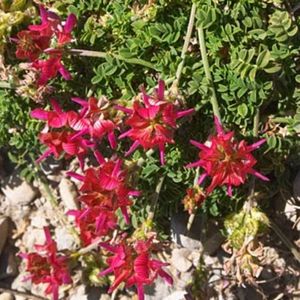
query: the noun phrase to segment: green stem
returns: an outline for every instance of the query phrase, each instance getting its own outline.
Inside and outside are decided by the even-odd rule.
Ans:
[[[165,177],[166,176],[161,176],[163,177],[160,177],[157,183],[153,197],[151,208],[151,212],[150,210],[148,217],[148,221],[152,221],[154,217],[154,216],[158,201],[161,189],[162,188]]]
[[[254,175],[251,179],[249,189],[249,194],[247,200],[244,205],[244,208],[247,213],[251,213],[250,212],[257,204],[255,197],[255,178]],[[260,114],[260,110],[258,107],[253,121],[253,135],[254,137],[258,137],[259,124]]]
[[[70,49],[69,52],[71,54],[81,56],[93,57],[104,58],[113,57],[119,60],[121,60],[131,64],[136,64],[152,69],[157,70],[155,66],[152,64],[144,60],[137,58],[124,58],[123,56],[116,54],[103,52],[97,51],[88,50],[80,49]]]
[[[211,74],[208,59],[207,52],[206,48],[204,31],[202,26],[201,26],[199,27],[198,28],[198,36],[203,65],[206,77],[208,79],[212,95],[210,99],[212,106],[214,115],[218,117],[218,118],[221,123],[221,117],[217,98],[213,83],[212,75]]]
[[[13,85],[8,82],[4,81],[0,81],[0,88],[13,89],[15,88],[14,85]]]
[[[182,47],[181,59],[182,59],[177,69],[175,78],[176,78],[173,84],[174,87],[177,87],[181,78],[181,76],[185,62],[186,54],[190,41],[194,25],[195,16],[196,10],[196,5],[197,4],[193,3],[190,14],[188,26],[187,31],[184,42],[183,49]]]

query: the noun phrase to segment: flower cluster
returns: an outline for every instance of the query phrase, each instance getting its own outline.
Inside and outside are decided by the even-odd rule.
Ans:
[[[46,10],[41,4],[40,9],[41,24],[37,25],[30,25],[27,30],[20,31],[17,35],[17,37],[13,39],[17,44],[16,57],[23,60],[27,60],[32,63],[32,67],[40,73],[39,78],[37,83],[39,86],[44,85],[51,79],[57,76],[58,72],[62,75],[64,79],[69,80],[71,79],[71,75],[62,63],[63,49],[72,39],[72,35],[71,33],[77,21],[75,14],[70,14],[64,24],[56,14]],[[48,57],[45,59],[40,57]]]
[[[169,274],[161,268],[168,265],[150,257],[150,252],[152,245],[152,239],[145,240],[139,240],[134,243],[133,244],[125,240],[121,241],[116,245],[112,245],[101,243],[102,247],[113,254],[107,260],[108,268],[100,273],[100,275],[106,275],[110,273],[114,274],[115,279],[108,292],[114,291],[123,281],[126,287],[130,287],[134,285],[137,287],[138,295],[138,300],[144,300],[144,285],[152,284],[155,279],[159,276],[163,278],[168,284],[172,284],[173,281]]]
[[[235,140],[233,131],[226,133],[223,129],[217,117],[215,117],[215,122],[217,134],[211,137],[207,143],[203,144],[193,140],[190,141],[193,145],[200,149],[199,156],[199,160],[188,165],[188,167],[202,167],[205,171],[199,178],[198,184],[201,184],[207,176],[211,177],[211,184],[206,188],[206,193],[209,194],[218,186],[227,186],[227,194],[232,197],[232,187],[244,184],[248,174],[252,174],[263,180],[268,181],[269,179],[253,169],[253,168],[257,161],[256,161],[251,152],[260,147],[265,142],[265,138],[251,145],[247,145],[246,140],[238,141]]]
[[[72,279],[69,271],[68,264],[68,257],[57,253],[57,248],[56,244],[54,240],[52,240],[49,228],[45,227],[44,230],[46,241],[44,245],[35,245],[36,250],[40,253],[31,252],[33,253],[21,253],[20,256],[27,261],[26,271],[31,274],[25,279],[30,279],[34,284],[38,284],[42,283],[47,284],[45,292],[47,294],[53,294],[53,300],[57,300],[59,293],[59,286],[72,283]]]
[[[52,154],[58,159],[65,152],[66,158],[75,156],[78,157],[80,164],[83,170],[83,161],[89,149],[95,147],[106,135],[110,145],[113,149],[116,147],[116,140],[114,132],[117,127],[117,121],[112,119],[109,106],[106,100],[102,98],[98,100],[92,97],[87,100],[77,98],[71,99],[83,107],[77,112],[73,110],[64,112],[54,98],[50,101],[52,106],[53,110],[46,110],[38,108],[31,112],[32,117],[46,122],[46,126],[39,136],[41,143],[47,146],[47,150],[39,157],[38,162]]]
[[[127,171],[122,168],[123,163],[121,159],[111,159],[106,161],[98,152],[96,155],[99,163],[99,168],[88,168],[83,175],[70,172],[68,174],[83,182],[80,190],[81,194],[79,199],[83,206],[80,210],[73,210],[68,212],[69,215],[75,216],[76,224],[80,231],[81,240],[85,246],[91,243],[97,238],[107,236],[111,231],[117,227],[118,219],[116,212],[120,209],[128,225],[130,222],[128,211],[128,207],[132,205],[131,197],[140,195],[138,191],[130,189],[128,185],[129,179],[129,175]]]
[[[127,156],[141,146],[145,149],[152,149],[159,148],[161,164],[163,165],[164,163],[165,148],[166,144],[174,143],[174,132],[177,126],[176,121],[181,118],[195,111],[191,109],[183,111],[178,111],[175,104],[167,101],[165,97],[165,86],[164,81],[160,80],[156,93],[152,96],[148,95],[142,88],[142,101],[134,101],[132,108],[122,107],[124,106],[117,106],[117,109],[121,110],[130,116],[124,123],[130,127],[130,129],[122,134],[121,134],[119,138],[129,137],[134,142],[124,156]]]

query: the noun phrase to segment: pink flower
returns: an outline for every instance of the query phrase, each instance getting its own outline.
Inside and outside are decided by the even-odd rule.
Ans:
[[[78,158],[82,170],[84,165],[83,160],[87,153],[88,149],[95,145],[87,140],[86,140],[81,137],[75,137],[74,139],[74,134],[63,130],[58,132],[54,132],[40,133],[39,138],[41,143],[46,145],[48,148],[41,156],[37,161],[38,163],[47,157],[52,154],[57,158],[64,152],[65,152],[67,158],[74,156]]]
[[[32,61],[36,60],[45,49],[49,47],[50,43],[50,38],[46,36],[41,36],[36,32],[26,30],[22,30],[24,31],[20,31],[17,35],[17,38],[14,38],[11,40],[15,41],[17,45],[16,56],[18,59],[26,59]]]
[[[46,121],[48,126],[54,128],[60,128],[66,125],[68,120],[68,114],[62,111],[61,107],[59,105],[56,101],[56,100],[53,99],[50,101],[53,108],[53,111],[47,111],[43,109],[38,108],[33,110],[30,115],[34,118],[41,120]]]
[[[269,179],[253,169],[253,167],[257,162],[251,153],[254,150],[259,148],[265,141],[265,138],[251,145],[247,145],[246,141],[243,140],[238,143],[234,138],[234,132],[225,133],[218,119],[215,116],[215,123],[217,131],[217,136],[212,136],[209,140],[209,145],[203,144],[193,140],[190,140],[192,144],[200,149],[199,156],[200,160],[194,163],[189,164],[188,167],[202,167],[206,172],[199,178],[199,184],[201,184],[206,176],[210,176],[212,180],[207,190],[207,193],[211,193],[216,187],[226,185],[227,189],[228,195],[232,196],[232,186],[238,186],[244,183],[248,174],[252,174],[267,182]]]
[[[65,80],[69,80],[72,78],[69,72],[64,66],[61,61],[62,57],[61,53],[56,55],[51,55],[48,59],[44,60],[37,60],[33,62],[32,66],[40,72],[40,76],[38,81],[37,84],[40,85],[44,85],[51,79],[57,76],[58,72],[62,75]]]
[[[77,20],[76,16],[74,14],[70,14],[67,18],[67,19],[64,26],[58,26],[56,31],[55,33],[57,37],[58,41],[58,46],[60,47],[71,42],[72,38],[72,31],[75,26],[76,26]]]
[[[115,246],[113,246],[103,243],[101,244],[103,248],[114,254],[107,259],[108,268],[100,273],[101,276],[106,275],[113,272],[115,279],[109,290],[110,293],[117,288],[123,281],[126,287],[130,287],[134,285],[137,287],[138,297],[139,300],[144,300],[144,286],[152,284],[155,279],[159,276],[163,278],[169,284],[173,283],[172,278],[161,268],[163,267],[169,265],[158,260],[152,259],[150,258],[152,241],[150,238],[148,241],[138,241],[133,245],[125,241]]]
[[[102,208],[103,207],[97,206],[90,207],[79,210],[70,210],[67,215],[71,215],[75,216],[75,224],[79,227],[81,239],[85,246],[91,244],[96,238],[108,235],[111,231],[115,229],[117,225],[117,218],[114,211]]]
[[[164,82],[159,80],[159,85],[157,93],[154,97],[148,96],[142,89],[143,95],[143,102],[135,101],[132,109],[127,108],[120,106],[115,107],[129,115],[128,119],[126,120],[125,124],[131,127],[127,132],[121,134],[119,138],[129,137],[134,142],[128,151],[127,150],[126,156],[133,152],[141,145],[145,150],[148,149],[158,148],[160,152],[160,156],[161,164],[164,164],[164,156],[166,144],[174,143],[173,136],[174,136],[174,132],[177,126],[176,121],[180,118],[193,112],[193,109],[178,112],[176,106],[164,99]]]
[[[117,129],[117,126],[112,119],[108,102],[101,99],[97,99],[91,96],[87,101],[79,98],[72,98],[73,101],[81,105],[82,109],[79,114],[70,116],[70,126],[75,130],[79,130],[81,134],[89,133],[92,139],[101,139],[107,135],[108,140],[112,149],[115,149],[117,145],[114,131]]]
[[[46,294],[52,294],[53,300],[58,300],[58,294],[59,286],[72,283],[72,281],[68,267],[68,257],[58,254],[56,244],[54,240],[52,240],[50,232],[48,228],[44,228],[45,238],[46,236],[46,241],[44,245],[35,245],[35,248],[42,254],[34,253],[23,253],[19,255],[23,258],[27,260],[27,264],[26,271],[30,273],[30,276],[25,279],[31,279],[34,284],[46,283],[47,287],[45,291]]]

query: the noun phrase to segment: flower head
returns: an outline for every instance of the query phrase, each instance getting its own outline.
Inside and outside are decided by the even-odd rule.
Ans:
[[[119,244],[115,246],[107,245],[109,244],[102,243],[102,247],[114,254],[107,259],[108,268],[100,273],[100,275],[105,275],[113,272],[115,279],[109,290],[110,293],[114,290],[123,282],[125,283],[126,287],[130,287],[134,285],[137,287],[138,297],[139,300],[144,300],[144,286],[147,285],[152,284],[155,279],[159,276],[163,278],[168,284],[172,284],[173,280],[162,268],[169,265],[158,260],[151,258],[152,238],[146,241],[140,240],[133,244],[123,241]]]
[[[27,261],[26,271],[30,273],[30,276],[25,279],[31,279],[34,284],[38,284],[43,283],[47,284],[45,292],[47,294],[52,294],[53,300],[58,300],[58,292],[59,286],[66,284],[70,284],[72,281],[68,267],[68,258],[65,256],[57,253],[56,243],[51,237],[50,232],[48,228],[44,228],[45,238],[46,236],[46,241],[44,245],[35,245],[35,247],[40,253],[23,253],[19,255]]]
[[[174,143],[173,136],[174,136],[174,132],[177,126],[176,123],[177,119],[193,112],[193,109],[178,112],[176,106],[172,103],[168,102],[164,97],[164,82],[161,80],[158,88],[154,96],[147,95],[143,89],[142,92],[142,102],[138,101],[134,102],[132,109],[126,108],[118,105],[116,108],[123,111],[129,115],[125,123],[130,129],[118,137],[121,138],[128,137],[134,142],[125,155],[128,155],[141,146],[145,149],[149,149],[158,148],[160,152],[160,159],[162,164],[164,164],[164,156],[166,144]]]
[[[267,182],[269,179],[253,169],[253,166],[257,163],[251,152],[259,147],[265,142],[265,138],[251,145],[247,145],[247,141],[243,140],[239,142],[234,139],[234,132],[225,133],[218,119],[215,117],[215,123],[217,131],[217,135],[210,137],[208,144],[202,144],[191,139],[191,143],[195,146],[200,149],[199,156],[200,159],[196,162],[188,165],[190,167],[202,167],[206,172],[199,178],[199,185],[207,175],[212,178],[211,183],[207,189],[207,193],[211,193],[216,187],[226,185],[228,195],[232,196],[232,186],[238,186],[244,183],[248,174],[252,174]]]
[[[186,195],[182,201],[184,205],[184,209],[189,212],[189,214],[195,213],[196,211],[201,205],[205,200],[206,196],[203,190],[198,186],[193,186],[195,187],[189,188],[186,191]]]

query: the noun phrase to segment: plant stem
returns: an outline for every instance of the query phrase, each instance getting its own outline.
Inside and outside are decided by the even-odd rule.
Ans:
[[[249,194],[247,200],[244,205],[244,208],[247,213],[250,213],[251,209],[255,207],[257,203],[254,195],[255,191],[255,178],[254,175],[251,179],[249,190]],[[258,136],[259,123],[260,115],[260,110],[258,107],[253,121],[253,136],[256,137]]]
[[[119,60],[121,60],[131,64],[136,64],[152,69],[157,70],[155,66],[151,63],[141,59],[137,58],[124,58],[123,56],[116,54],[103,52],[97,51],[88,50],[80,49],[70,49],[69,52],[71,54],[81,56],[94,57],[103,58],[107,58],[111,56]]]
[[[212,94],[210,99],[212,106],[214,115],[217,116],[221,124],[221,117],[217,98],[213,83],[212,75],[211,74],[208,60],[206,47],[205,42],[205,38],[204,31],[202,26],[201,26],[199,27],[198,28],[198,36],[203,65],[206,77],[207,78],[209,82],[210,88]]]
[[[189,44],[191,38],[192,32],[194,25],[195,16],[196,10],[196,5],[197,4],[193,3],[190,14],[188,26],[187,31],[185,38],[184,43],[181,54],[181,59],[182,59],[177,69],[175,78],[176,78],[173,84],[173,87],[177,87],[181,78],[181,76],[185,62],[186,54]]]
[[[148,217],[148,221],[152,221],[154,217],[154,216],[158,201],[160,192],[164,182],[165,176],[161,176],[163,177],[160,177],[157,183],[154,194],[153,195],[152,203],[151,207],[151,211],[149,213]]]

